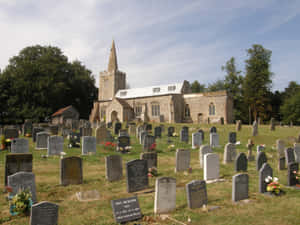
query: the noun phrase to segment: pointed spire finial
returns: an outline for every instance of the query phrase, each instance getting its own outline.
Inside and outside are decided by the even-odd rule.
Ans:
[[[117,58],[115,44],[114,40],[113,39],[112,44],[109,60],[108,66],[108,70],[109,72],[116,71],[118,69]]]

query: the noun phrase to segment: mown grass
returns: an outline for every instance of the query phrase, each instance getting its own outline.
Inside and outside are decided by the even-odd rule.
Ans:
[[[166,131],[169,124],[165,124],[165,132],[163,138],[157,141],[158,157],[158,169],[161,176],[170,176],[176,178],[177,188],[176,210],[169,216],[186,224],[271,224],[300,224],[300,191],[283,187],[286,193],[283,197],[269,197],[258,193],[258,173],[255,167],[255,161],[248,162],[248,172],[250,180],[249,190],[250,204],[235,204],[231,202],[232,182],[232,176],[235,175],[233,163],[228,165],[222,165],[224,147],[228,140],[228,133],[235,130],[235,125],[216,125],[220,138],[220,147],[213,150],[220,155],[220,176],[227,181],[207,185],[208,201],[208,206],[220,206],[216,211],[205,212],[201,209],[188,209],[187,204],[185,185],[192,180],[203,179],[203,171],[200,167],[198,149],[191,149],[191,135],[189,144],[180,143],[179,137],[172,138],[173,142],[177,148],[183,148],[191,150],[191,166],[193,170],[191,174],[179,173],[174,173],[175,161],[175,151],[169,151],[167,142]],[[30,152],[34,153],[33,170],[36,177],[37,201],[49,201],[59,204],[59,224],[66,225],[73,224],[88,225],[115,224],[111,207],[110,200],[120,198],[133,196],[126,191],[125,162],[139,158],[142,148],[135,136],[131,136],[131,141],[133,148],[131,153],[122,155],[123,159],[123,170],[124,178],[120,181],[109,183],[105,178],[105,162],[104,157],[111,154],[120,154],[113,151],[105,149],[101,146],[97,146],[97,153],[92,156],[81,156],[81,149],[77,148],[68,149],[65,141],[65,151],[68,156],[79,156],[83,157],[83,174],[84,182],[80,185],[72,185],[64,187],[59,185],[59,157],[50,157],[46,159],[41,158],[41,154],[46,154],[46,150],[34,150],[34,145],[30,138]],[[259,136],[251,137],[251,127],[244,125],[241,131],[237,133],[237,140],[241,141],[241,145],[237,146],[237,151],[247,153],[246,145],[249,138],[253,138],[254,144],[266,144],[266,151],[269,163],[273,169],[273,174],[278,177],[283,186],[287,184],[287,170],[279,171],[277,167],[277,154],[275,148],[275,143],[278,138],[285,140],[287,147],[292,146],[300,131],[300,127],[276,127],[276,131],[270,131],[269,126],[259,125]],[[143,194],[138,194],[139,202],[144,219],[137,222],[141,224],[176,224],[169,219],[163,220],[153,214],[154,204],[154,192]],[[5,199],[6,193],[1,193],[0,206],[1,214],[0,223],[5,224],[23,225],[29,223],[29,217],[11,217],[8,208],[8,203]],[[79,202],[75,197],[75,192],[94,189],[98,190],[100,194],[100,200],[89,202]],[[2,185],[4,180],[4,167],[6,151],[0,153],[0,177]],[[177,134],[183,125],[190,126],[190,134],[198,129],[199,125],[175,124]],[[205,144],[209,143],[209,125],[200,125],[205,132]],[[149,188],[154,190],[155,179],[150,177]],[[253,149],[255,156],[256,149]]]

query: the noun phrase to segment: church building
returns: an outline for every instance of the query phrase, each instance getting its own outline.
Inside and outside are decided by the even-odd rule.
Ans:
[[[122,122],[127,121],[161,122],[178,123],[229,123],[233,123],[233,103],[232,99],[225,91],[198,93],[191,93],[190,85],[188,81],[177,83],[139,88],[126,89],[126,73],[120,71],[118,67],[116,50],[114,40],[112,44],[107,71],[100,72],[98,100],[94,104],[90,117],[91,122],[103,121],[110,122],[118,121]]]

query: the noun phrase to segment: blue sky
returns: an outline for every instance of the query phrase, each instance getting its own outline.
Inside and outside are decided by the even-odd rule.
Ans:
[[[253,0],[249,1],[233,0],[222,1],[218,0],[149,0],[145,1],[135,0],[71,0],[36,1],[30,0],[0,0],[0,68],[4,69],[10,57],[16,55],[25,47],[36,44],[57,46],[72,60],[78,59],[92,71],[96,79],[97,85],[99,72],[107,68],[109,54],[112,38],[116,41],[119,69],[127,74],[127,81],[131,87],[139,87],[180,82],[184,80],[192,81],[197,80],[201,83],[208,84],[226,76],[221,68],[232,56],[236,58],[238,69],[244,71],[244,61],[247,57],[246,50],[254,44],[261,44],[266,48],[272,51],[273,90],[282,90],[288,85],[289,81],[294,80],[300,83],[300,0]]]

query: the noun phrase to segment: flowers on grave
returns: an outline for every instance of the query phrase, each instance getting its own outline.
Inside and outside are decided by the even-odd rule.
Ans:
[[[281,188],[281,186],[278,181],[278,178],[276,177],[272,178],[271,176],[267,176],[269,177],[265,178],[265,182],[267,183],[267,189],[266,187],[267,192],[271,192],[270,193],[275,195],[279,195],[283,192]]]
[[[154,177],[158,176],[157,168],[153,167],[151,168],[149,168],[148,171],[148,177]]]
[[[155,142],[152,144],[151,145],[149,148],[150,151],[151,149],[151,151],[156,149],[156,143]]]
[[[26,137],[30,137],[33,136],[29,133],[26,133],[25,136]]]
[[[63,159],[66,154],[65,152],[60,152],[60,158]]]
[[[127,146],[125,147],[119,147],[118,149],[121,153],[125,153],[130,152],[130,151],[132,147],[131,146]]]
[[[103,144],[105,149],[109,150],[113,150],[116,146],[116,144],[112,142],[104,142],[106,143],[102,142],[102,144]]]
[[[171,135],[174,137],[178,137],[179,135],[179,134],[175,132]]]
[[[28,213],[31,208],[32,204],[32,196],[29,190],[27,189],[25,190],[19,190],[17,194],[13,196],[9,196],[10,210],[11,215],[25,214],[29,214]]]
[[[168,150],[171,151],[175,151],[175,146],[176,145],[172,144],[168,146]]]
[[[295,185],[299,186],[300,184],[300,172],[298,171],[293,171],[293,172],[295,175],[296,181],[297,179],[297,184]]]

